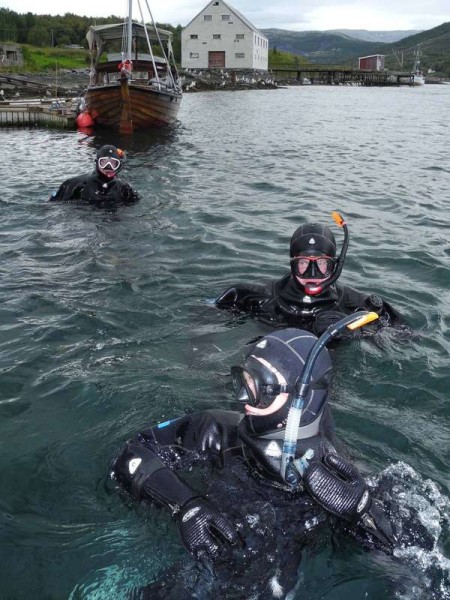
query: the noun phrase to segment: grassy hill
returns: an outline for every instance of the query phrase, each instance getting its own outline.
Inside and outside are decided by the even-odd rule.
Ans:
[[[446,77],[450,77],[450,21],[432,29],[406,38],[400,41],[385,47],[383,52],[386,56],[385,61],[387,68],[396,69],[400,68],[398,60],[395,55],[400,59],[403,57],[403,64],[406,70],[410,69],[414,61],[414,53],[419,43],[421,48],[421,62],[422,68],[426,71],[430,68],[434,70],[438,74]]]
[[[269,48],[269,54],[268,58],[269,62],[269,69],[274,69],[278,67],[292,67],[294,70],[303,65],[308,65],[312,62],[302,56],[276,49],[277,48]]]
[[[39,72],[43,70],[53,70],[57,67],[59,69],[76,69],[87,68],[90,64],[88,51],[84,50],[61,48],[51,48],[35,47],[24,43],[22,47],[24,62],[24,68],[9,68],[10,71],[20,71],[24,70],[30,72]]]

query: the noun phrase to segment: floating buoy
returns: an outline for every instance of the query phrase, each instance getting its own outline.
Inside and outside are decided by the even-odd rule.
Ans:
[[[90,112],[84,111],[77,116],[76,121],[77,126],[82,128],[91,127],[94,125],[94,121],[89,113]]]

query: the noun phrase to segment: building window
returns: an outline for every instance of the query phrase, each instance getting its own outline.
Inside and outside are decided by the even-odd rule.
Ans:
[[[245,53],[235,53],[235,58],[240,58],[238,59],[245,58]]]
[[[205,13],[204,17],[204,21],[212,21],[212,15],[206,15]]]
[[[244,34],[236,34],[235,38],[236,40],[240,40],[244,39]]]
[[[199,57],[199,53],[193,52],[190,53],[190,58],[193,59],[198,59]]]
[[[222,15],[222,21],[229,21],[230,19],[230,15],[228,14],[224,15]]]
[[[219,2],[217,1],[213,3],[213,6],[219,6]]]
[[[196,34],[191,34],[190,37],[190,39],[198,39],[198,35]]]
[[[213,34],[212,38],[215,39],[221,39],[221,34]]]

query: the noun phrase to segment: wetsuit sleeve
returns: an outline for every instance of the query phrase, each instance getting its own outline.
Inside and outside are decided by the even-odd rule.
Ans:
[[[154,500],[175,512],[191,499],[199,495],[180,479],[174,471],[188,454],[198,460],[220,458],[232,445],[237,443],[236,425],[241,415],[230,411],[204,411],[163,423],[141,432],[127,444],[113,464],[112,475],[135,499]]]
[[[239,540],[235,525],[204,497],[180,479],[174,471],[174,461],[185,449],[195,450],[199,454],[209,454],[214,450],[219,453],[226,450],[228,442],[232,437],[229,432],[235,429],[239,414],[223,411],[205,411],[164,423],[142,433],[128,443],[113,465],[112,475],[127,488],[136,500],[153,500],[170,510],[176,522],[180,537],[186,549],[196,558],[206,555],[213,559],[218,558],[223,541],[233,544]]]
[[[50,195],[49,200],[54,201],[67,201],[81,198],[81,194],[83,189],[86,184],[87,179],[88,178],[84,175],[72,178],[71,178],[63,182],[57,191]]]
[[[340,286],[339,289],[340,296],[337,308],[343,310],[346,314],[359,310],[368,310],[376,312],[380,317],[376,324],[379,327],[389,326],[403,329],[408,328],[407,322],[400,313],[378,295],[374,294],[364,294],[346,286]]]
[[[224,291],[215,301],[216,306],[221,309],[233,310],[253,314],[260,312],[265,302],[271,298],[270,285],[251,285],[237,284]]]

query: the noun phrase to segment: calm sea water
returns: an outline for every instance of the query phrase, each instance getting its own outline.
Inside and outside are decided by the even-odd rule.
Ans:
[[[253,321],[237,320],[211,306],[211,300],[230,283],[277,277],[287,270],[289,235],[306,219],[332,224],[330,211],[339,209],[348,220],[352,241],[341,281],[360,289],[379,293],[405,314],[418,335],[405,342],[387,333],[378,344],[365,341],[337,348],[332,354],[336,369],[333,406],[338,435],[347,443],[356,462],[366,474],[388,473],[408,481],[409,492],[398,501],[421,508],[424,525],[435,535],[436,549],[428,553],[414,551],[392,558],[328,548],[304,566],[299,576],[307,581],[295,597],[313,600],[403,598],[450,598],[449,480],[450,448],[449,304],[450,86],[411,88],[308,87],[277,90],[186,95],[175,128],[128,137],[36,130],[0,131],[3,169],[0,234],[0,482],[0,600],[121,599],[133,586],[150,580],[163,566],[184,555],[169,519],[153,513],[144,519],[107,490],[108,463],[126,439],[140,428],[185,412],[212,406],[234,408],[228,380],[229,366],[237,362],[245,342],[268,329]],[[47,203],[47,198],[64,178],[92,170],[94,151],[105,142],[123,146],[128,158],[123,175],[143,195],[141,203],[112,212],[68,204]]]

